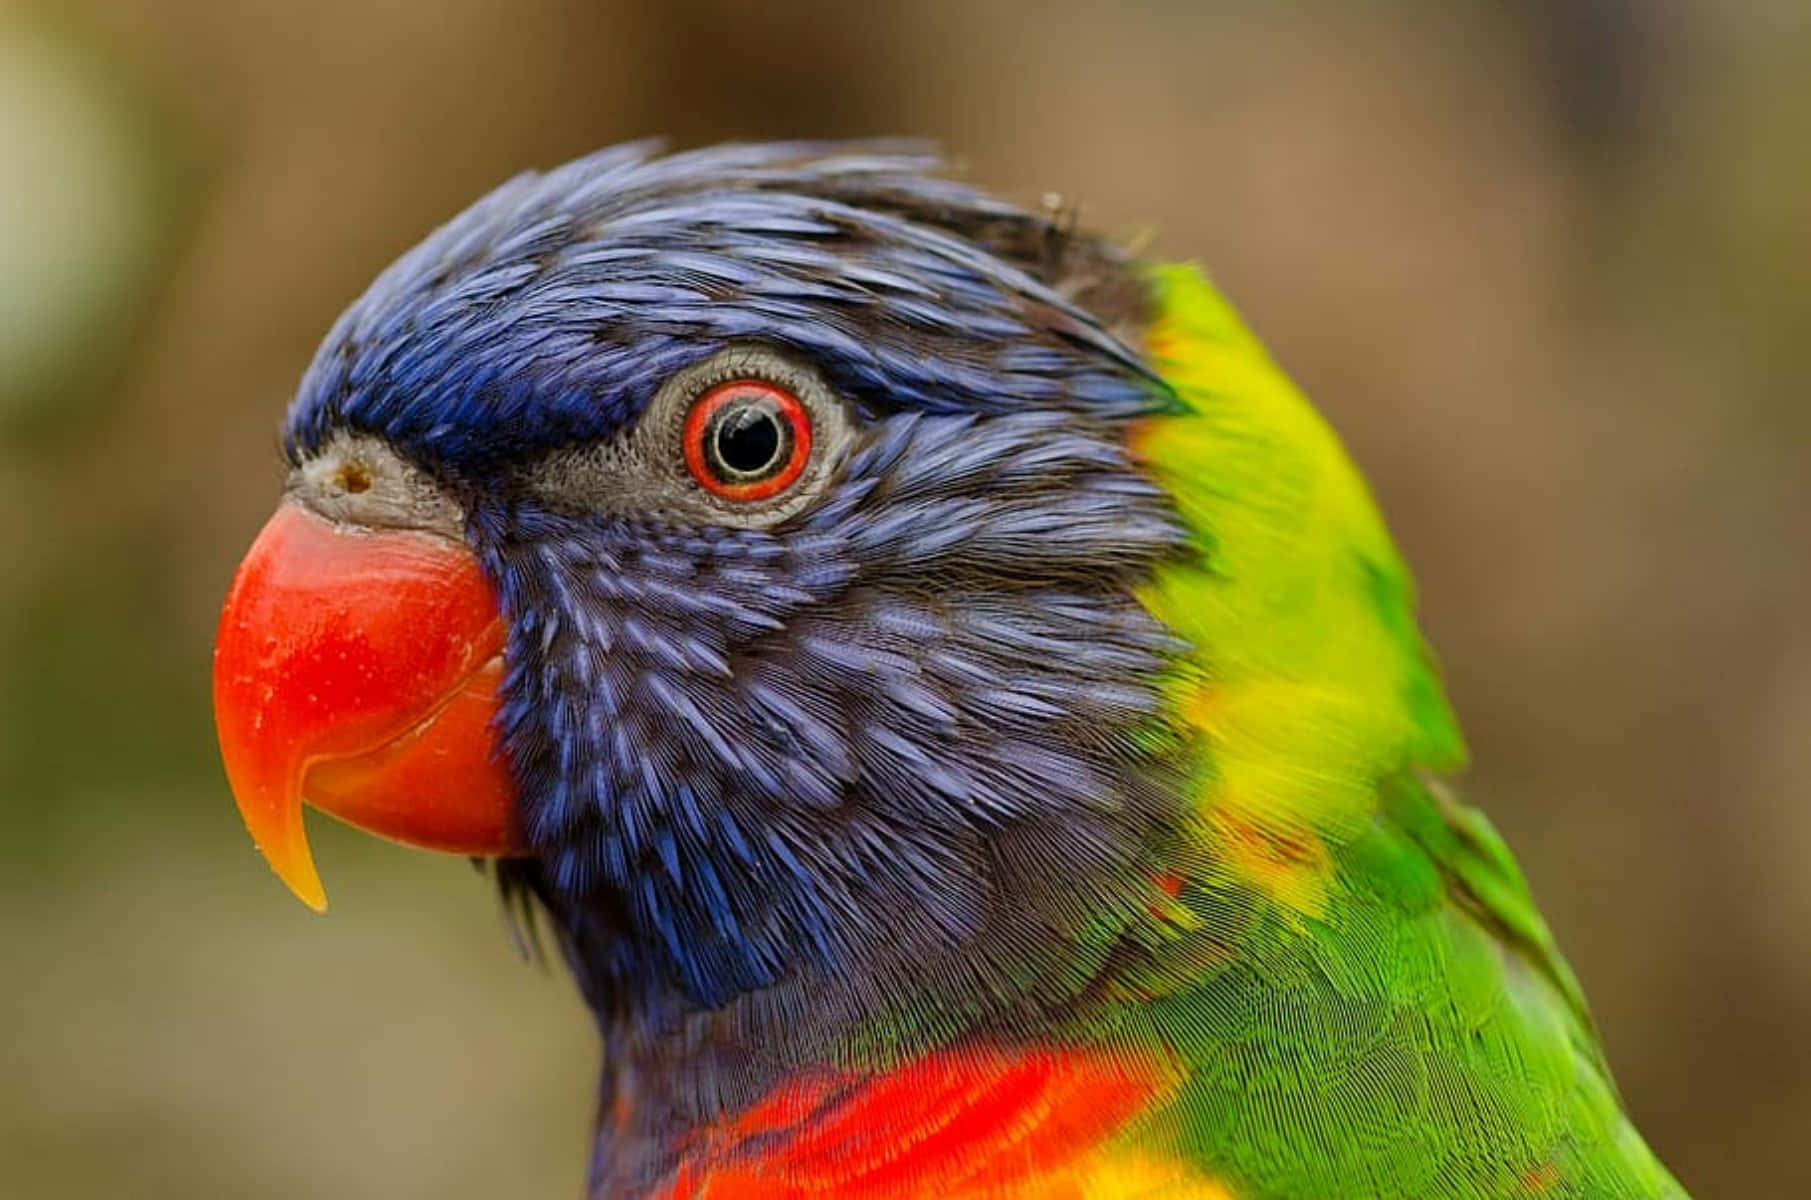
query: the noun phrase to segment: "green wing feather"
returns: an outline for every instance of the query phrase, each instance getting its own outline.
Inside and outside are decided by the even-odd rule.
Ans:
[[[1173,496],[1198,552],[1162,572],[1143,597],[1150,610],[1199,649],[1167,684],[1175,735],[1186,739],[1199,806],[1174,848],[1175,903],[1154,922],[1138,965],[1121,976],[1107,1015],[1114,1037],[1164,1045],[1183,1076],[1173,1104],[1136,1136],[1160,1140],[1240,1198],[1683,1196],[1623,1115],[1580,992],[1504,843],[1482,815],[1450,798],[1431,778],[1463,765],[1463,742],[1413,618],[1413,587],[1365,486],[1334,435],[1196,269],[1166,266],[1153,273],[1157,304],[1147,348],[1178,404],[1137,431],[1134,448]],[[1100,1037],[1100,1011],[1085,1020]]]

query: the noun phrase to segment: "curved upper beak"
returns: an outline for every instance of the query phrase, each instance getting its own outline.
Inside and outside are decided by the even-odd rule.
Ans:
[[[276,873],[307,905],[322,911],[326,898],[306,840],[301,809],[303,801],[368,831],[417,846],[469,855],[508,855],[525,849],[513,785],[496,746],[494,723],[502,672],[503,622],[490,585],[467,547],[426,532],[343,528],[291,500],[283,503],[257,538],[234,577],[224,605],[214,653],[213,690],[217,730],[228,779],[246,826]]]

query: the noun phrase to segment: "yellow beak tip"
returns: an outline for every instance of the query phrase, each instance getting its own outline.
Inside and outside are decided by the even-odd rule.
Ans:
[[[266,854],[266,862],[278,877],[301,902],[316,913],[324,913],[328,906],[324,888],[311,857],[307,852],[305,846],[300,854],[283,856],[284,861]]]
[[[284,881],[296,897],[310,909],[317,913],[325,913],[328,906],[323,886],[317,876],[310,872],[308,878],[303,879],[284,877]]]

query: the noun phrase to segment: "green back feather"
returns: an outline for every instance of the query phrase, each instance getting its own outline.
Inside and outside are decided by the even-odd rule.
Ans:
[[[1180,403],[1137,431],[1134,448],[1174,498],[1198,552],[1160,573],[1142,597],[1151,611],[1199,649],[1168,683],[1173,722],[1189,749],[1198,804],[1173,853],[1180,894],[1149,931],[1143,964],[1121,980],[1110,1035],[1165,1046],[1184,1076],[1173,1106],[1135,1136],[1164,1142],[1241,1198],[1681,1196],[1622,1114],[1580,993],[1503,842],[1482,815],[1449,798],[1428,776],[1461,767],[1464,745],[1414,621],[1412,584],[1362,480],[1333,434],[1196,269],[1177,266],[1154,271],[1157,306],[1147,349]],[[1085,1021],[1101,1037],[1098,1012]]]

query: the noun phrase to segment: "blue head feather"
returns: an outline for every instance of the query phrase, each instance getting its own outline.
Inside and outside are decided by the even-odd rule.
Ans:
[[[978,1004],[1034,1004],[1086,976],[1086,963],[1055,973],[1037,958],[1104,913],[1140,902],[1124,881],[1168,821],[1172,793],[1146,731],[1158,710],[1156,679],[1175,648],[1133,598],[1133,586],[1183,541],[1166,498],[1129,461],[1123,427],[1167,402],[1162,387],[1098,309],[1075,299],[1101,279],[1124,292],[1127,271],[1098,244],[1066,242],[1054,223],[932,174],[934,159],[905,152],[782,144],[663,156],[633,145],[507,183],[400,258],[338,322],[309,370],[287,424],[289,454],[302,460],[340,429],[378,435],[438,479],[464,504],[470,539],[497,587],[510,627],[502,736],[538,859],[528,870],[605,1025],[677,1031],[695,1014],[728,1013],[793,1049],[879,1015],[933,1038],[982,1017]],[[659,512],[586,512],[542,502],[518,481],[549,454],[625,438],[665,379],[732,346],[759,346],[810,366],[854,414],[853,446],[816,503],[768,529],[718,527]]]
[[[928,175],[930,157],[828,151],[805,145],[734,147],[657,158],[647,146],[631,144],[502,185],[402,257],[337,321],[306,375],[287,427],[290,454],[305,453],[336,427],[375,432],[425,462],[467,468],[560,445],[605,440],[634,418],[664,379],[729,342],[757,342],[793,351],[817,365],[845,397],[879,411],[988,412],[1047,405],[1088,408],[1118,418],[1149,409],[1153,383],[1135,355],[1076,305],[1021,269],[923,217],[941,213],[974,228],[1036,219],[960,184]]]

